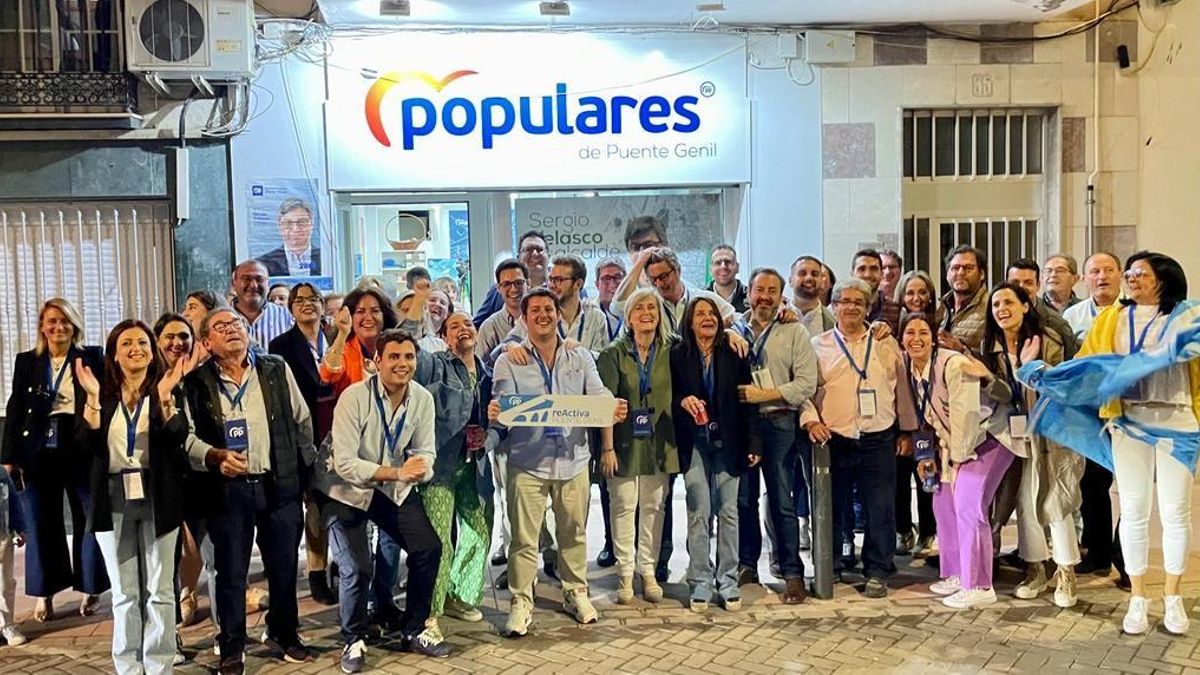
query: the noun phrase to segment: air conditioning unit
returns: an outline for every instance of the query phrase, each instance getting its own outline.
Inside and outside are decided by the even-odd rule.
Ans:
[[[125,34],[128,71],[160,80],[182,80],[231,81],[250,77],[255,66],[255,18],[252,0],[125,0]]]

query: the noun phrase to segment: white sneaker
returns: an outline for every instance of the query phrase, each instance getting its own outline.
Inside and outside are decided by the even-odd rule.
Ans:
[[[587,588],[578,588],[573,592],[564,593],[563,609],[574,618],[579,624],[589,624],[598,622],[598,613],[590,601]]]
[[[520,637],[526,635],[532,622],[532,605],[514,598],[510,605],[510,611],[505,630],[505,634],[510,637]]]
[[[799,543],[798,548],[802,551],[811,550],[812,544],[811,530],[807,518],[799,518]]]
[[[1164,597],[1165,612],[1164,617],[1164,627],[1171,633],[1177,635],[1185,635],[1189,627],[1189,620],[1187,612],[1184,607],[1182,597],[1178,595],[1168,595]]]
[[[1123,632],[1132,635],[1138,635],[1146,633],[1150,626],[1148,618],[1148,601],[1145,597],[1139,596],[1131,596],[1128,609],[1122,623]]]
[[[951,576],[934,583],[929,586],[929,590],[933,593],[940,596],[950,596],[962,590],[960,577],[956,576]]]
[[[1048,585],[1045,571],[1045,567],[1042,562],[1028,563],[1027,573],[1025,579],[1018,585],[1014,591],[1015,598],[1023,599],[1035,599],[1041,592],[1045,591]]]
[[[9,625],[4,627],[0,632],[9,646],[19,646],[28,642],[28,639],[20,632],[16,626]],[[1186,614],[1185,616],[1185,623],[1186,621]]]
[[[942,599],[942,602],[945,606],[957,609],[968,609],[993,604],[997,601],[996,594],[992,588],[976,588],[974,589],[963,589]]]
[[[1053,603],[1060,608],[1071,608],[1077,603],[1077,590],[1076,575],[1072,565],[1059,565],[1055,571],[1056,587],[1053,596]]]

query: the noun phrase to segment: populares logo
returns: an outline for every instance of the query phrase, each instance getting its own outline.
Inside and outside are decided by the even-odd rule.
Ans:
[[[649,133],[692,133],[700,128],[701,118],[696,108],[700,97],[685,95],[669,98],[657,94],[641,98],[625,95],[605,97],[590,95],[573,97],[566,83],[558,82],[553,93],[540,96],[520,96],[515,100],[501,96],[488,96],[478,100],[462,97],[451,97],[438,102],[424,96],[409,96],[402,99],[400,105],[402,149],[413,150],[417,138],[428,136],[440,128],[454,137],[477,134],[482,149],[492,149],[497,138],[520,130],[530,135],[619,134],[628,126],[636,126]],[[389,91],[402,82],[421,82],[439,94],[452,83],[466,76],[480,74],[471,70],[457,70],[440,79],[422,71],[391,71],[377,78],[365,97],[365,116],[372,135],[382,146],[391,147],[392,143],[385,128],[382,104]]]

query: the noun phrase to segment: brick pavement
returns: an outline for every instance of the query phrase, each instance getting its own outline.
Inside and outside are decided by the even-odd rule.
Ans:
[[[1005,568],[997,578],[1001,601],[983,610],[961,612],[946,609],[926,591],[934,572],[921,561],[905,559],[887,600],[866,600],[851,586],[837,585],[834,600],[812,600],[801,606],[783,606],[771,590],[760,586],[743,589],[744,610],[735,614],[716,608],[697,616],[686,609],[687,587],[681,582],[685,555],[679,545],[666,600],[656,607],[638,600],[629,608],[615,605],[616,579],[612,570],[591,569],[593,596],[602,615],[600,624],[580,628],[558,610],[559,590],[549,583],[540,583],[533,632],[518,641],[500,637],[495,627],[503,625],[509,594],[487,590],[482,624],[443,620],[443,630],[457,651],[450,659],[435,661],[396,651],[395,642],[374,646],[368,653],[372,673],[695,673],[857,672],[962,673],[977,672],[1200,673],[1200,626],[1185,638],[1170,636],[1158,625],[1145,637],[1124,636],[1118,631],[1127,596],[1108,579],[1080,577],[1080,604],[1067,611],[1054,607],[1048,593],[1033,601],[1016,600],[1007,594],[1022,575]],[[0,674],[112,672],[108,654],[111,632],[106,595],[100,615],[87,619],[74,617],[42,627],[27,620],[32,603],[24,598],[17,606],[31,643],[18,648],[0,647]],[[320,655],[314,663],[292,665],[271,659],[260,646],[248,651],[248,671],[268,673],[336,673],[340,651],[335,608],[319,607],[305,595],[301,601],[302,635]],[[182,632],[193,660],[178,670],[185,674],[210,672],[216,666],[210,625],[205,621]],[[1190,612],[1200,594],[1200,560],[1193,560],[1182,589]],[[61,594],[58,611],[64,614],[77,609],[78,595]],[[248,618],[253,635],[259,635],[265,614],[257,611]],[[1149,575],[1151,598],[1161,596],[1161,575]],[[763,564],[763,580],[777,592],[783,585],[768,575]],[[1152,603],[1151,620],[1161,620],[1161,601]],[[1162,563],[1155,552],[1151,564]]]

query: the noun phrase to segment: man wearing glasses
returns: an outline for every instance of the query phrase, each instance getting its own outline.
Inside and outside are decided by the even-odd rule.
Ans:
[[[1048,258],[1043,269],[1042,286],[1046,289],[1041,299],[1056,311],[1063,314],[1068,308],[1080,302],[1080,298],[1074,293],[1074,288],[1080,279],[1078,272],[1078,264],[1075,258],[1069,255],[1061,253],[1055,253]]]
[[[986,280],[987,259],[985,254],[980,250],[964,244],[956,247],[946,257],[947,280],[951,290],[943,296],[938,304],[936,319],[939,325],[939,345],[959,352],[978,351],[982,341],[988,313]]]
[[[572,340],[581,345],[595,356],[609,344],[607,318],[603,311],[591,304],[584,305],[581,300],[581,292],[586,281],[587,269],[583,259],[575,255],[563,255],[554,257],[547,286],[558,299],[560,304],[558,333],[561,340]],[[523,341],[528,335],[524,321],[518,321],[508,336],[508,341]]]
[[[319,276],[322,274],[320,248],[312,246],[313,220],[311,207],[301,199],[290,198],[283,201],[278,210],[278,226],[282,245],[256,259],[265,265],[270,276]]]
[[[896,525],[896,454],[911,455],[911,446],[906,436],[918,426],[909,380],[898,343],[893,337],[876,339],[865,320],[873,291],[867,282],[855,278],[838,283],[833,290],[833,303],[837,324],[833,329],[812,338],[820,375],[816,396],[803,404],[800,422],[812,442],[829,444],[833,495],[833,551],[843,551],[843,536],[853,488],[857,487],[864,501],[866,520],[862,556],[865,597],[882,598],[888,594],[886,579],[895,573]],[[834,561],[835,574],[846,574],[856,564],[852,553],[849,557],[839,556]]]
[[[596,279],[595,284],[599,293],[598,302],[607,319],[609,342],[615,340],[618,335],[623,322],[612,311],[611,307],[612,301],[620,285],[627,276],[627,270],[623,261],[616,257],[611,257],[603,260],[596,265]]]
[[[525,266],[527,287],[531,288],[545,286],[548,259],[548,250],[545,236],[537,230],[530,230],[520,236],[517,243],[517,259]],[[473,317],[473,324],[481,331],[485,321],[508,305],[506,295],[503,290],[494,285],[489,291],[486,298]]]
[[[297,582],[298,550],[303,522],[301,510],[302,476],[310,471],[315,459],[310,411],[287,364],[279,357],[252,350],[245,321],[233,309],[221,308],[210,311],[202,321],[199,335],[212,356],[208,363],[189,374],[185,382],[185,408],[190,425],[186,447],[192,469],[215,477],[209,498],[217,504],[209,521],[214,547],[217,613],[220,618],[220,674],[244,672],[243,652],[246,638],[245,593],[252,549],[257,540],[267,576],[271,605],[266,621],[265,644],[292,664],[312,659],[298,637]]]

